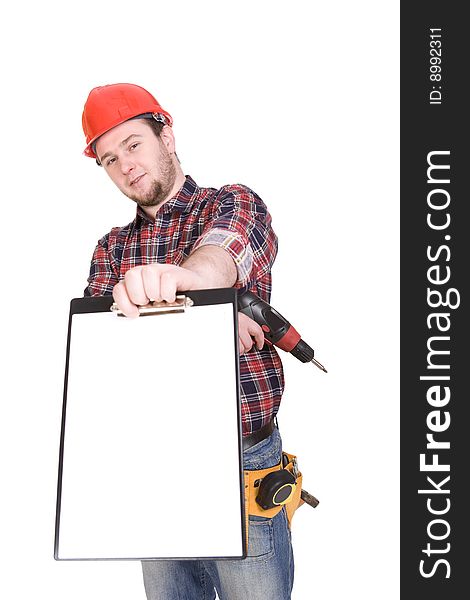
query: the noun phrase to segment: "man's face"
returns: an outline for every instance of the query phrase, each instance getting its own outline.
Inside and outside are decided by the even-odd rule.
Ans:
[[[141,119],[135,119],[120,124],[104,134],[98,140],[96,146],[96,153],[102,165],[112,180],[124,194],[144,208],[157,206],[170,197],[175,185],[176,172],[172,157],[168,149],[173,137],[162,134],[162,138],[158,138],[150,127]]]

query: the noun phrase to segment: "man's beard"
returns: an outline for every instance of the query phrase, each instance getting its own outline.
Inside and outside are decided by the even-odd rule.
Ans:
[[[134,201],[140,206],[144,208],[158,206],[164,202],[169,196],[172,190],[176,180],[176,169],[170,155],[164,146],[161,143],[162,152],[159,161],[160,180],[152,180],[150,189],[143,195],[126,194],[130,199]]]

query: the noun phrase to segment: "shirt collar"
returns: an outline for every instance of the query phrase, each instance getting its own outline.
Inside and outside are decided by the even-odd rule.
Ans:
[[[173,212],[186,213],[190,212],[197,197],[199,192],[199,188],[193,179],[187,174],[183,185],[175,195],[164,203],[157,211],[157,216]],[[140,217],[148,221],[152,221],[139,205],[137,208],[137,217]]]

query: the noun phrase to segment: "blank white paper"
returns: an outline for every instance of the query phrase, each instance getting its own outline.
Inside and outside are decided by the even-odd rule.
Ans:
[[[105,312],[72,315],[72,321],[67,392],[58,553],[58,559],[235,557],[243,555],[239,436],[237,404],[236,353],[232,304],[189,307],[184,313],[148,316],[130,320]]]

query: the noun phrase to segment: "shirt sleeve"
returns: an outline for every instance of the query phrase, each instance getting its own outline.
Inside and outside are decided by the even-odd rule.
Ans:
[[[222,187],[216,199],[216,208],[211,219],[193,247],[193,252],[203,245],[215,245],[225,249],[231,256],[237,268],[237,287],[246,285],[249,281],[258,279],[270,271],[277,253],[277,238],[271,226],[271,217],[264,202],[251,190],[245,186],[236,185]]]
[[[98,241],[92,258],[88,280],[88,285],[84,291],[84,296],[98,296],[111,295],[113,288],[118,282],[118,277],[114,272],[110,260],[108,246],[108,234]]]

